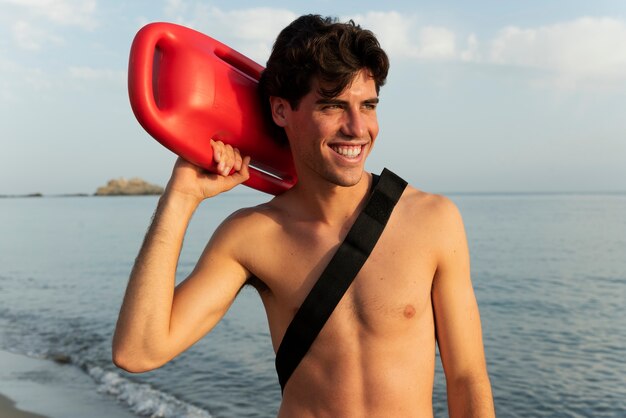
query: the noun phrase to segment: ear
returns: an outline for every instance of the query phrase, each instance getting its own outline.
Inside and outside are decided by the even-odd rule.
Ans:
[[[270,103],[271,112],[273,120],[278,126],[284,128],[287,124],[287,113],[290,108],[288,101],[281,97],[274,96],[269,97]]]

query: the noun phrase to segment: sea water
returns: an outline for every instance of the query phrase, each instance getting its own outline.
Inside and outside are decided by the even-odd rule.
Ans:
[[[154,197],[46,197],[0,199],[0,349],[35,357],[64,359],[91,379],[94,385],[83,389],[106,394],[139,416],[170,417],[275,417],[281,397],[273,362],[274,358],[263,307],[254,289],[245,289],[216,330],[160,370],[138,375],[126,374],[111,365],[111,338],[129,273],[158,199]],[[450,194],[464,216],[472,260],[473,281],[482,316],[486,354],[498,417],[626,417],[626,315],[626,194]],[[232,193],[202,204],[192,219],[181,256],[177,280],[181,280],[191,271],[213,230],[225,216],[238,208],[259,204],[268,197],[258,193]],[[434,399],[435,416],[446,416],[445,379],[440,364],[437,368]]]

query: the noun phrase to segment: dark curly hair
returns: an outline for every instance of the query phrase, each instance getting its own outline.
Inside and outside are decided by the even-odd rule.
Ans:
[[[273,123],[269,99],[270,95],[287,99],[293,109],[297,109],[302,98],[310,91],[313,79],[317,78],[323,85],[319,92],[323,97],[332,98],[337,96],[350,84],[357,72],[365,68],[370,72],[375,82],[377,94],[386,81],[389,65],[388,57],[371,31],[363,29],[352,20],[345,23],[339,22],[334,18],[317,15],[304,15],[295,20],[281,31],[275,42],[269,59],[259,81],[259,90],[264,114],[276,131],[275,136],[280,143],[286,144],[287,140],[284,130]]]

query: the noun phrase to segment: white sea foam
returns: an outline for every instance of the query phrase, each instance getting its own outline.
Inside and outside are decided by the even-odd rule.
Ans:
[[[134,413],[140,416],[155,418],[211,418],[211,414],[204,410],[184,402],[172,396],[155,389],[148,384],[140,383],[136,383],[114,372],[106,371],[99,367],[92,367],[88,369],[88,373],[97,383],[99,392],[108,394],[116,397],[118,401],[125,405]]]

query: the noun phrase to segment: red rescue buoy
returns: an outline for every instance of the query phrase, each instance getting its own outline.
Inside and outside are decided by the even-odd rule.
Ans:
[[[236,51],[204,34],[180,25],[159,22],[146,25],[136,35],[131,46],[128,76],[128,87],[131,106],[138,121],[148,133],[163,145],[185,159],[208,170],[215,171],[210,139],[220,140],[239,149],[242,154],[251,157],[250,179],[243,184],[261,191],[276,195],[285,191],[294,185],[297,179],[290,150],[273,139],[266,121],[262,115],[257,86],[263,67]]]

